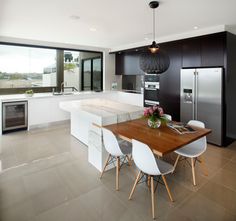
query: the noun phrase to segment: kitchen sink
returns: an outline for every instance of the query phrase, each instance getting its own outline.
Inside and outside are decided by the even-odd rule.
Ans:
[[[54,96],[63,95],[63,93],[61,92],[54,92],[53,94]]]
[[[75,93],[71,92],[55,92],[52,94],[56,96],[63,95],[73,95]]]

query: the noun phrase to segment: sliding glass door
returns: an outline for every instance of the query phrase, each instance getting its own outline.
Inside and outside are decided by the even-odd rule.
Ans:
[[[93,90],[96,91],[101,91],[102,89],[102,74],[101,69],[102,71],[101,62],[101,58],[94,58],[96,59],[92,59],[93,75]]]
[[[99,57],[100,58],[95,58],[83,59],[82,62],[82,82],[81,89],[84,91],[94,90],[95,91],[101,91],[102,89],[102,67],[101,58]]]

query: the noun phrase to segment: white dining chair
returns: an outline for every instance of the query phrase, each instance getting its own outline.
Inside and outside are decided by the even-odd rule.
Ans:
[[[155,214],[154,189],[154,176],[161,176],[166,188],[168,194],[171,201],[173,202],[173,199],[166,180],[165,175],[173,172],[174,168],[172,165],[162,160],[156,158],[151,150],[147,145],[136,140],[132,140],[132,156],[135,164],[140,171],[139,172],[137,176],[130,194],[129,199],[130,200],[138,183],[140,182],[141,178],[145,175],[151,178],[151,193],[152,211],[152,215],[153,219],[155,218]]]
[[[121,158],[123,158],[123,163],[124,163],[126,159],[130,167],[131,166],[131,162],[132,146],[130,143],[123,141],[125,142],[119,141],[119,143],[115,136],[110,130],[103,128],[102,129],[104,146],[106,150],[109,154],[107,158],[106,162],[100,176],[101,179],[107,166],[115,161],[116,161],[116,190],[119,190],[119,173],[121,165]]]
[[[206,136],[205,136],[189,144],[188,144],[181,148],[175,151],[175,152],[177,155],[176,162],[175,160],[174,168],[176,168],[178,162],[180,158],[180,157],[184,157],[184,159],[190,158],[191,159],[191,163],[193,182],[194,187],[196,184],[195,169],[195,165],[196,161],[199,161],[204,168],[203,172],[204,170],[205,175],[209,175],[208,174],[206,170],[204,160],[202,156],[201,155],[206,151],[207,145]],[[203,122],[195,120],[190,120],[187,125],[194,126],[201,128],[205,128],[205,124]],[[195,163],[194,161],[195,159]]]
[[[164,117],[166,120],[171,121],[172,121],[172,116],[168,114],[163,114],[162,117]]]

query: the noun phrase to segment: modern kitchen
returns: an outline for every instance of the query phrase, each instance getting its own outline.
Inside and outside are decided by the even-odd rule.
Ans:
[[[5,0],[2,5],[0,22],[0,221],[81,220],[174,220],[205,221],[209,220],[230,221],[236,220],[236,123],[236,103],[234,98],[236,81],[236,31],[235,2],[205,1],[140,1],[130,0],[125,3],[105,0],[101,2],[87,2],[83,0],[64,2],[46,2],[23,0],[20,4],[10,0]]]

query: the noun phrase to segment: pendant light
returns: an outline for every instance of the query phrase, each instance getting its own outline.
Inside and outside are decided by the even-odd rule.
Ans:
[[[153,1],[149,3],[149,6],[152,10],[153,8],[153,41],[151,45],[150,45],[148,49],[149,49],[151,53],[155,53],[158,52],[159,48],[159,45],[156,43],[155,38],[155,9],[159,6],[159,2],[157,1]]]
[[[169,67],[170,63],[169,56],[162,50],[161,50],[160,46],[156,43],[155,38],[155,9],[159,6],[159,2],[157,1],[153,1],[149,3],[149,6],[152,10],[153,8],[153,41],[151,45],[141,54],[139,62],[141,70],[148,74],[160,74],[165,72]]]

